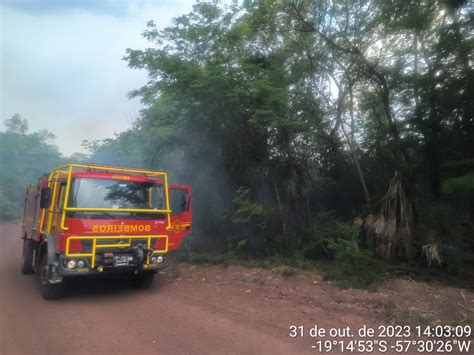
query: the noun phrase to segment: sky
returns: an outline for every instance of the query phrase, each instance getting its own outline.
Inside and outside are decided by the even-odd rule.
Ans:
[[[2,122],[17,113],[29,121],[30,132],[45,128],[56,135],[55,143],[66,157],[75,152],[83,152],[82,140],[94,140],[112,137],[114,133],[126,130],[138,116],[143,106],[138,99],[128,99],[127,93],[144,85],[147,79],[146,72],[128,68],[124,58],[126,48],[144,49],[152,45],[141,37],[148,21],[152,19],[159,28],[172,25],[172,18],[192,11],[193,0],[0,0],[0,118]],[[0,130],[5,129],[0,123]]]

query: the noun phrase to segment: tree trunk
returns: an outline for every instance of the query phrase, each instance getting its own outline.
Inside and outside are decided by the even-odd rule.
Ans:
[[[282,200],[281,202],[281,197],[278,186],[274,178],[273,177],[273,182],[274,186],[278,209],[281,221],[282,231],[283,229],[284,234],[287,234],[287,230],[286,221],[283,209]]]
[[[350,105],[350,117],[351,121],[350,125],[351,129],[350,136],[346,131],[343,122],[341,125],[342,130],[345,137],[348,143],[351,153],[353,160],[355,166],[361,183],[367,205],[370,205],[371,198],[368,190],[363,172],[360,163],[357,153],[357,144],[355,140],[354,134],[355,126],[353,106],[353,96],[352,83],[349,83]]]

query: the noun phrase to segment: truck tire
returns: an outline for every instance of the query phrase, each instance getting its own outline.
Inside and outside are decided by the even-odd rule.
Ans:
[[[47,255],[44,255],[41,262],[40,271],[41,290],[43,298],[50,300],[54,300],[58,299],[62,297],[65,289],[64,282],[54,283],[49,283],[48,270]]]
[[[33,264],[33,255],[35,246],[33,240],[24,238],[26,239],[23,239],[23,245],[21,261],[21,272],[24,274],[30,274],[34,273]]]
[[[144,289],[149,288],[152,284],[154,277],[156,273],[151,271],[147,271],[149,272],[141,272],[137,274],[134,274],[131,279],[132,286],[136,287],[137,288]]]

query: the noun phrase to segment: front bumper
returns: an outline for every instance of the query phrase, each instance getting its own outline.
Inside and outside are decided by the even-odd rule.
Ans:
[[[160,263],[137,264],[121,265],[103,265],[103,259],[99,256],[96,257],[95,267],[92,269],[89,258],[73,258],[61,254],[58,258],[57,274],[61,276],[77,276],[84,275],[107,274],[128,274],[140,271],[159,271],[165,268],[167,264],[167,256],[163,254],[164,261]],[[66,268],[67,262],[72,259],[76,261],[84,260],[84,267],[77,267],[70,269]]]
[[[57,274],[62,276],[73,275],[115,273],[126,273],[140,271],[157,271],[163,269],[166,263],[166,256],[168,252],[169,238],[167,235],[116,235],[114,236],[69,236],[66,241],[65,253],[59,256],[58,261]],[[78,252],[71,252],[71,242],[90,243],[86,249],[83,244],[84,251]],[[73,260],[77,263],[81,259],[84,263],[83,267],[66,268],[68,260]],[[160,263],[151,261],[155,257],[163,257],[164,261]],[[161,241],[161,248],[155,248],[159,241]],[[128,258],[128,260],[117,260],[114,258]]]

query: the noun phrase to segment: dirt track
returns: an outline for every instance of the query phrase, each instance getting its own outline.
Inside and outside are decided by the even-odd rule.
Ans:
[[[6,224],[0,226],[1,247],[0,252],[0,354],[151,354],[258,353],[273,354],[316,353],[311,347],[315,341],[308,337],[294,339],[287,336],[291,324],[310,326],[317,324],[326,328],[350,326],[353,330],[365,325],[376,326],[390,322],[386,307],[392,307],[399,315],[407,309],[407,320],[416,321],[413,314],[421,316],[426,313],[410,313],[409,306],[416,307],[419,299],[420,307],[427,307],[427,313],[436,308],[437,314],[430,314],[430,320],[436,319],[443,324],[447,321],[455,321],[452,303],[467,297],[467,302],[474,302],[474,295],[468,291],[397,280],[377,293],[353,290],[342,291],[321,279],[317,274],[298,275],[288,280],[268,270],[253,270],[236,267],[232,268],[180,266],[179,270],[160,276],[149,290],[135,290],[122,280],[84,280],[71,286],[64,299],[57,301],[46,301],[41,298],[37,275],[23,276],[19,270],[21,243],[18,225]],[[396,293],[404,292],[401,303],[396,305],[391,299],[399,299]],[[442,319],[447,311],[451,318]]]

